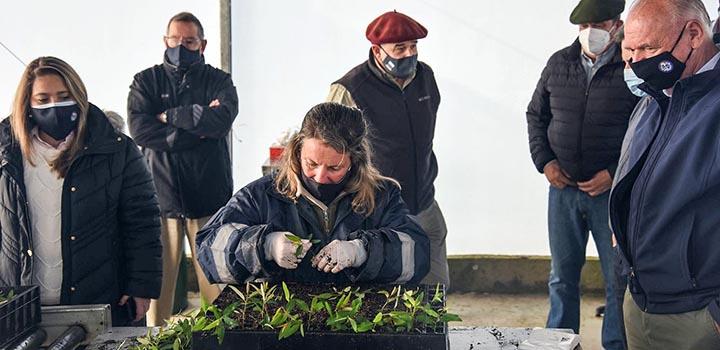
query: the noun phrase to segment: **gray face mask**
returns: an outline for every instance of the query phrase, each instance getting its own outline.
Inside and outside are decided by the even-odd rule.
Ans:
[[[382,47],[379,48],[386,53],[386,57],[383,59],[382,64],[386,71],[391,75],[399,79],[404,79],[408,78],[415,73],[418,59],[418,55],[416,54],[412,56],[406,57],[399,59],[392,58]]]

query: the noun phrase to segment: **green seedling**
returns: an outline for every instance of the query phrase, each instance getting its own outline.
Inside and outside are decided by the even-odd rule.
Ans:
[[[5,293],[0,292],[0,305],[5,303],[12,299],[15,295],[14,290],[12,290],[12,289]]]
[[[236,286],[229,287],[238,296],[237,301],[222,309],[203,300],[199,309],[187,314],[182,318],[154,332],[150,331],[144,336],[137,339],[138,344],[130,348],[134,350],[177,350],[189,348],[193,332],[204,332],[214,335],[220,344],[224,339],[226,331],[230,329],[248,329],[258,324],[260,328],[277,331],[279,341],[299,333],[304,337],[309,320],[320,320],[332,331],[351,331],[357,333],[382,331],[387,332],[409,332],[414,330],[424,332],[427,327],[436,327],[444,322],[462,321],[459,316],[448,312],[447,308],[441,307],[445,298],[438,284],[427,302],[424,293],[416,289],[407,289],[397,285],[390,291],[384,290],[376,292],[386,297],[385,301],[372,319],[364,319],[363,307],[367,308],[364,297],[375,291],[361,289],[356,287],[334,288],[330,291],[316,295],[311,295],[310,306],[306,301],[295,295],[286,283],[272,286],[265,283],[246,283],[244,291]]]
[[[302,254],[303,247],[302,238],[299,237],[291,233],[286,233],[285,235],[287,239],[291,241],[292,243],[296,248],[294,255],[299,258]],[[322,241],[317,239],[313,240],[312,238],[313,236],[312,234],[307,238],[312,244],[316,244],[321,242]]]
[[[269,284],[267,282],[259,283],[259,287],[255,284],[250,284],[251,288],[253,288],[257,295],[257,299],[256,303],[253,307],[253,311],[259,313],[260,324],[264,327],[272,328],[270,325],[271,318],[269,314],[269,307],[275,304],[278,297],[276,294],[276,285],[269,287]]]
[[[139,337],[136,340],[138,344],[131,347],[130,350],[176,350],[189,349],[191,345],[192,333],[200,331],[211,332],[216,336],[220,345],[223,342],[226,329],[236,328],[239,324],[231,317],[235,311],[238,303],[234,303],[221,310],[214,305],[209,305],[203,300],[201,300],[201,308],[176,321],[172,322],[161,328],[155,333],[149,328],[145,336]],[[212,318],[207,317],[211,315]]]

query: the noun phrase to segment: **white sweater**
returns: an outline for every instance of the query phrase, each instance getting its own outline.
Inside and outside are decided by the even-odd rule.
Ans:
[[[57,149],[39,139],[36,127],[32,132],[32,136],[34,152],[34,167],[24,158],[24,179],[29,209],[32,235],[33,281],[40,286],[41,304],[46,305],[55,305],[60,303],[63,269],[63,265],[61,241],[61,211],[62,189],[64,180],[52,171],[48,163],[55,159],[60,153],[69,146],[69,142],[72,138],[72,133]]]

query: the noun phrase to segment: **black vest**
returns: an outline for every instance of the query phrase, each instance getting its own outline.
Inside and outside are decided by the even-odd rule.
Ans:
[[[440,101],[440,96],[431,67],[418,61],[416,75],[412,82],[402,91],[397,85],[383,77],[371,54],[368,61],[357,66],[336,82],[348,90],[358,107],[362,110],[371,127],[371,141],[373,152],[373,162],[383,175],[391,177],[399,181],[402,187],[402,197],[412,214],[416,214],[430,206],[434,200],[434,181],[437,176],[438,168],[436,158],[433,151],[433,143],[436,115]]]

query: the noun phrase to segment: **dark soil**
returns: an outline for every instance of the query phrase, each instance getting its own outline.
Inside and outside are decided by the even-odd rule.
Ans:
[[[358,314],[355,318],[358,323],[362,320],[372,321],[375,316],[381,309],[387,298],[377,292],[383,290],[391,292],[394,286],[389,285],[379,286],[356,285],[351,288],[359,287],[364,294],[363,300]],[[328,292],[337,295],[336,291],[342,291],[345,287],[321,284],[302,284],[288,283],[288,288],[295,298],[303,300],[310,308],[313,297]],[[304,332],[327,332],[332,330],[325,323],[329,316],[326,310],[322,310],[311,315],[295,310],[303,314]],[[244,321],[242,314],[242,303],[234,315],[241,329],[250,330],[262,330],[261,324],[262,320],[258,312],[253,312],[248,306]],[[235,302],[242,302],[237,294],[227,286],[213,303],[221,310]],[[282,286],[278,284],[275,293],[278,298],[275,303],[268,305],[268,314],[272,317],[278,308],[285,306],[286,302],[283,296]],[[403,286],[403,290],[408,289],[414,289],[425,292],[425,302],[433,298],[436,286]],[[414,330],[419,333],[443,333],[443,326],[439,325],[437,329],[433,328]],[[401,299],[397,304],[397,311],[406,311]],[[395,307],[394,302],[385,307],[384,312],[389,312]],[[437,311],[444,307],[444,297],[443,302],[433,305]],[[329,301],[333,307],[338,303],[338,298],[334,298]],[[240,291],[245,292],[245,285],[236,286]],[[351,301],[357,297],[353,295]],[[350,328],[349,332],[353,332]]]

